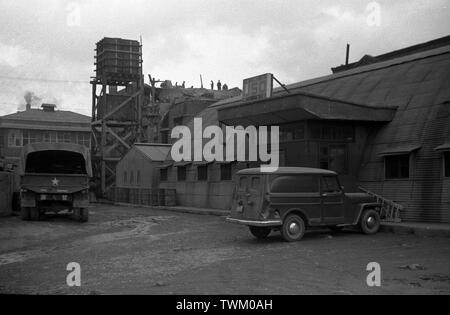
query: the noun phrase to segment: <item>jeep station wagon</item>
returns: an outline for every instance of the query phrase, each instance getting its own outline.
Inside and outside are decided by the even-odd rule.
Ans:
[[[308,227],[327,227],[335,231],[340,230],[347,226],[358,226],[364,234],[374,234],[378,232],[380,227],[380,215],[381,205],[377,203],[374,197],[364,193],[345,193],[335,172],[326,170],[307,168],[296,168],[284,167],[273,173],[262,173],[260,169],[248,169],[238,172],[231,216],[227,218],[228,222],[237,223],[249,226],[250,231],[257,239],[264,239],[274,230],[280,230],[284,239],[289,242],[300,241]]]

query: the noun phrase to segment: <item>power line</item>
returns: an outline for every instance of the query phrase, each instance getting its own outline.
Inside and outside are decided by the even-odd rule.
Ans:
[[[90,82],[88,81],[67,80],[48,79],[42,78],[32,78],[20,77],[0,76],[0,79],[6,80],[19,81],[36,81],[52,83],[65,83],[84,84],[90,84]]]

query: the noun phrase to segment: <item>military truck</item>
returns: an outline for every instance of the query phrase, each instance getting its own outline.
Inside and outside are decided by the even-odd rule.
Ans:
[[[21,189],[20,193],[21,213],[22,220],[39,221],[43,215],[48,212],[58,213],[67,210],[71,212],[79,222],[87,222],[89,215],[89,178],[92,177],[92,170],[89,149],[80,145],[64,143],[36,143],[24,146],[22,152],[20,176],[21,174]]]

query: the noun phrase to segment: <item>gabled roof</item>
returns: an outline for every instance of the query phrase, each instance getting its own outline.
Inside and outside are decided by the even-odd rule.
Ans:
[[[132,146],[146,157],[152,161],[158,162],[162,162],[165,161],[170,152],[171,148],[171,145],[161,144],[150,144],[138,143]]]

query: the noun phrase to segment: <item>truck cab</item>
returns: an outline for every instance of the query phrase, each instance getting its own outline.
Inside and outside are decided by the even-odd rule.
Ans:
[[[88,148],[76,144],[54,143],[39,143],[26,145],[22,150],[21,169],[21,193],[20,197],[21,209],[21,216],[23,220],[38,220],[47,212],[52,212],[56,213],[67,210],[73,213],[78,221],[84,222],[88,221],[89,212],[88,208],[89,204],[89,178],[92,177],[92,172],[90,156]]]
[[[250,231],[256,238],[265,238],[274,230],[280,230],[284,239],[291,242],[300,240],[308,227],[327,227],[333,230],[339,230],[347,226],[358,226],[365,234],[372,234],[377,233],[380,227],[380,215],[381,205],[377,203],[374,197],[364,193],[346,193],[340,183],[337,173],[327,170],[308,168],[294,168],[284,167],[273,173],[263,173],[259,168],[243,170],[237,173],[237,179],[231,215],[226,221],[249,226]]]

